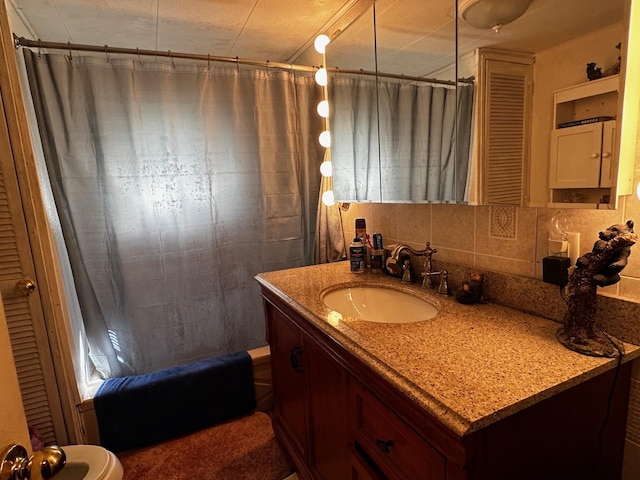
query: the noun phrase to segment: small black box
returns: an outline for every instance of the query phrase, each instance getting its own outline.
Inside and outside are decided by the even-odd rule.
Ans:
[[[560,285],[566,285],[568,281],[568,270],[570,266],[570,260],[568,257],[552,256],[547,256],[542,259],[543,273],[543,281],[549,283]]]

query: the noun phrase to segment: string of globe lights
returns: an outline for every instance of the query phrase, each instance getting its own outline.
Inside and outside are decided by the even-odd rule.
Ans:
[[[322,55],[322,64],[315,74],[315,80],[318,85],[322,87],[323,93],[323,98],[317,105],[317,114],[324,119],[324,129],[319,136],[319,144],[325,148],[324,159],[320,166],[320,171],[323,176],[327,178],[327,187],[322,195],[322,203],[327,206],[333,206],[335,201],[332,183],[332,167],[330,150],[331,144],[331,134],[329,126],[328,76],[326,65],[326,47],[331,41],[327,35],[322,34],[317,36],[314,42],[314,47],[317,52]]]

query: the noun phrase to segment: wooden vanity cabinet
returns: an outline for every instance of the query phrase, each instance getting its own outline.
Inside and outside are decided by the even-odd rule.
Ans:
[[[318,343],[311,340],[295,320],[295,316],[265,300],[264,305],[267,321],[268,341],[271,347],[271,355],[274,397],[274,429],[288,452],[301,478],[342,480],[351,478],[347,447],[348,443],[347,406],[347,372]]]
[[[268,341],[271,346],[274,396],[273,429],[294,463],[299,477],[305,480],[397,480],[553,480],[620,479],[631,374],[631,361],[621,365],[618,371],[610,370],[514,413],[468,435],[459,436],[426,411],[312,322],[305,319],[268,289],[263,289]]]
[[[351,353],[292,310],[278,298],[265,291],[263,295],[267,329],[267,339],[270,344],[274,395],[273,423],[276,434],[289,454],[299,476],[304,479],[345,480],[401,479],[406,480],[464,480],[460,466],[465,453],[459,445],[459,439],[367,367],[353,357]],[[437,448],[424,441],[426,434],[440,442]],[[438,448],[448,450],[451,457],[447,461]],[[409,428],[408,420],[412,417],[420,419]],[[386,405],[394,405],[393,411]],[[447,467],[451,471],[445,476]]]

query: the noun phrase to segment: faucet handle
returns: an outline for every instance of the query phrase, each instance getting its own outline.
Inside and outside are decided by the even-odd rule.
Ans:
[[[437,292],[437,294],[443,295],[447,295],[447,296],[451,295],[451,291],[448,284],[448,273],[450,273],[446,270],[444,270],[440,272],[440,281],[439,286]]]
[[[412,280],[411,269],[411,264],[409,259],[405,259],[403,266],[403,273],[401,278],[401,282],[404,283],[412,283],[413,279]]]
[[[430,242],[427,241],[426,243],[426,247],[425,248],[424,253],[426,256],[430,256],[436,253],[437,253],[438,250],[434,248],[431,247]]]

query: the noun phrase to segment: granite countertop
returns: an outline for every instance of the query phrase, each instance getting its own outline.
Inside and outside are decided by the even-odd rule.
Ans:
[[[258,274],[256,278],[263,287],[267,288],[315,325],[342,345],[458,435],[469,434],[542,400],[616,367],[618,360],[581,355],[562,346],[555,337],[559,323],[492,303],[465,305],[457,303],[453,297],[435,295],[435,290],[423,289],[416,284],[401,284],[398,278],[367,272],[359,274],[350,273],[348,261]],[[335,315],[321,300],[321,293],[338,284],[376,284],[400,288],[434,302],[441,310],[435,318],[415,323],[391,324],[370,322]],[[640,356],[640,347],[625,342],[625,362]]]

